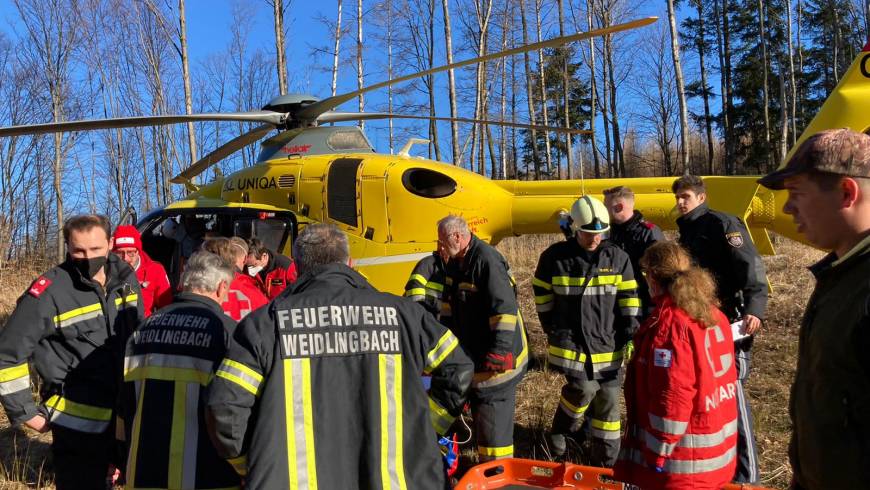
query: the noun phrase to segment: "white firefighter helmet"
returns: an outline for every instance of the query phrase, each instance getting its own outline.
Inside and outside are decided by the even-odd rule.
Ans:
[[[606,206],[599,200],[593,197],[586,195],[579,198],[572,206],[570,211],[571,223],[571,228],[573,232],[581,231],[595,234],[607,232],[609,229],[609,215]]]

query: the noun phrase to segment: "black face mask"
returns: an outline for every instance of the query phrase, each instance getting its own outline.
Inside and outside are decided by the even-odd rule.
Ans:
[[[70,257],[70,260],[73,265],[85,279],[92,279],[105,265],[107,261],[107,257],[105,256],[87,259]]]

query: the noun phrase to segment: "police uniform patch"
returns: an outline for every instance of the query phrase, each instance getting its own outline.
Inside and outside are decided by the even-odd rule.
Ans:
[[[52,281],[42,276],[40,276],[31,286],[28,291],[31,295],[37,298],[51,285]]]
[[[729,245],[735,248],[739,248],[743,246],[744,242],[742,234],[739,232],[734,232],[726,234],[726,239]]]

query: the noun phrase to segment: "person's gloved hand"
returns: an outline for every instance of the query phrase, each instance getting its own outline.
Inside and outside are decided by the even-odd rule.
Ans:
[[[514,368],[514,361],[512,353],[499,354],[491,352],[486,355],[484,366],[484,370],[495,372],[503,372]]]
[[[635,350],[634,346],[633,341],[629,340],[626,344],[623,351],[623,355],[625,363],[629,362],[633,356]]]

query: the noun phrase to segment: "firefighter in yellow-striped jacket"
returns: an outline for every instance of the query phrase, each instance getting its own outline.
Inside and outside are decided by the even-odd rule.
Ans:
[[[619,395],[624,351],[638,325],[637,320],[641,305],[637,295],[637,285],[628,255],[616,246],[602,240],[602,234],[610,228],[607,209],[599,200],[584,195],[573,204],[570,214],[574,239],[556,243],[544,251],[539,260],[533,281],[537,311],[543,328],[548,335],[548,364],[566,375],[566,380],[554,418],[549,447],[555,456],[563,456],[567,448],[566,437],[578,429],[585,414],[590,420],[593,448],[589,463],[598,466],[613,466],[619,451],[620,429]]]
[[[221,304],[226,298],[234,275],[233,267],[214,254],[204,251],[194,253],[186,263],[181,279],[182,292],[176,295],[174,302],[151,315],[132,336],[128,342],[124,366],[125,394],[129,399],[125,419],[130,445],[126,476],[128,488],[169,489],[222,489],[240,487],[240,478],[230,463],[219,456],[210,441],[204,423],[204,393],[224,355],[236,322],[224,314]]]
[[[62,227],[67,249],[66,260],[39,277],[20,298],[14,312],[0,332],[0,400],[12,426],[26,425],[40,432],[52,431],[52,449],[57,489],[104,488],[109,464],[122,466],[123,456],[115,440],[114,426],[121,374],[124,343],[142,317],[139,284],[133,269],[111,252],[110,223],[106,217],[98,215],[82,215],[69,218]],[[42,380],[40,406],[34,403],[30,382],[31,372],[31,365]]]
[[[479,458],[483,461],[513,457],[513,435],[516,389],[528,367],[528,348],[526,335],[516,299],[515,282],[511,276],[507,262],[497,250],[474,235],[462,217],[449,215],[438,222],[439,251],[446,264],[446,295],[451,306],[451,328],[475,363],[475,373],[469,397]]]
[[[447,427],[462,408],[472,375],[472,363],[459,346],[457,338],[415,302],[374,290],[362,276],[348,267],[349,250],[346,236],[332,224],[307,225],[294,243],[294,255],[300,274],[299,279],[269,305],[249,315],[237,327],[232,344],[209,389],[207,413],[210,434],[224,458],[245,458],[247,469],[248,488],[333,489],[447,489],[446,477],[434,427]],[[424,373],[432,374],[431,388],[427,397],[420,376]]]
[[[452,280],[446,275],[445,264],[439,253],[434,251],[432,254],[420,260],[413,270],[406,284],[404,296],[423,305],[426,310],[433,314],[441,323],[449,328],[452,324],[452,317],[450,301],[447,295],[452,284]]]

